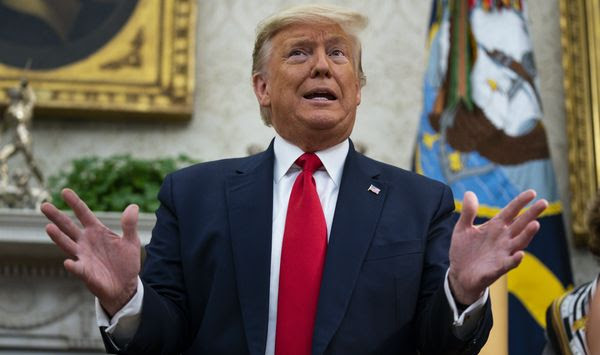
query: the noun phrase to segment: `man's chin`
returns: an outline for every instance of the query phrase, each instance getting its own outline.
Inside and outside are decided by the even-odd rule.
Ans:
[[[337,112],[333,112],[326,110],[316,110],[307,114],[306,114],[302,120],[306,123],[306,125],[314,129],[322,129],[324,130],[333,128],[343,123],[349,118]]]
[[[314,131],[327,131],[335,129],[340,123],[339,119],[328,117],[324,117],[318,116],[320,117],[311,117],[307,122],[307,127]]]

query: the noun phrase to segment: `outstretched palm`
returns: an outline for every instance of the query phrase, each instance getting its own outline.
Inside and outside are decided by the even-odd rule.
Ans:
[[[102,224],[82,200],[71,189],[64,189],[61,196],[71,208],[83,227],[78,226],[65,214],[49,203],[42,204],[41,210],[52,223],[46,226],[46,230],[51,239],[70,257],[64,261],[65,268],[83,281],[88,289],[97,297],[105,310],[112,315],[122,308],[135,293],[137,288],[137,278],[140,268],[140,242],[136,230],[138,215],[138,207],[134,205],[128,206],[123,213],[121,220],[123,236],[119,236]]]
[[[539,228],[539,224],[536,219],[548,205],[544,199],[538,201],[520,215],[521,210],[536,197],[535,191],[527,190],[516,197],[494,218],[479,226],[473,225],[477,212],[478,204],[477,198],[474,193],[470,192],[465,193],[462,212],[453,232],[449,256],[450,260],[449,279],[451,288],[458,302],[465,304],[470,304],[477,300],[486,288],[508,271],[518,266],[524,255],[523,250],[530,242]]]

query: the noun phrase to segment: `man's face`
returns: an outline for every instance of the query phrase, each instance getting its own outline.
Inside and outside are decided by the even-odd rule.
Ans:
[[[272,124],[279,135],[297,145],[306,151],[325,149],[342,141],[350,135],[355,119],[356,109],[360,102],[361,94],[356,61],[354,44],[346,33],[337,25],[319,25],[297,24],[286,27],[277,33],[271,40],[272,48],[270,56],[267,61],[266,73],[255,75],[253,79],[254,89],[261,106],[270,108]]]

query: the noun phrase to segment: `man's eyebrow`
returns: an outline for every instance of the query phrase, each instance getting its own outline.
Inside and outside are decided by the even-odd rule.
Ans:
[[[294,38],[287,41],[286,40],[285,46],[290,47],[304,47],[309,46],[315,43],[315,41],[311,39],[307,38]]]
[[[298,37],[300,38],[292,38],[286,41],[284,45],[288,47],[305,47],[313,45],[316,41],[310,38]],[[346,37],[337,35],[338,36],[333,36],[326,38],[325,43],[328,46],[341,44],[349,46],[350,42]]]

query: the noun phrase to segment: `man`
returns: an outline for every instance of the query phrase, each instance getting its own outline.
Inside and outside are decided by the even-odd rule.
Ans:
[[[477,353],[486,340],[492,322],[486,287],[521,261],[522,251],[539,228],[535,218],[548,204],[540,199],[517,218],[518,212],[536,197],[533,191],[524,192],[493,219],[481,227],[472,225],[478,203],[474,194],[466,193],[462,215],[454,228],[453,199],[447,186],[362,156],[355,151],[349,139],[364,83],[357,32],[366,25],[366,18],[355,12],[332,6],[301,6],[273,15],[259,25],[254,53],[253,84],[264,121],[278,133],[268,150],[252,157],[199,164],[167,176],[158,196],[161,203],[143,271],[139,280],[139,240],[136,234],[137,206],[129,206],[122,215],[122,238],[102,226],[73,191],[65,190],[63,196],[83,225],[81,229],[48,203],[41,208],[53,223],[47,226],[48,235],[73,258],[65,260],[66,269],[82,279],[97,297],[101,314],[106,313],[104,336],[108,349],[124,353],[205,354],[357,354],[414,353],[432,354]]]

